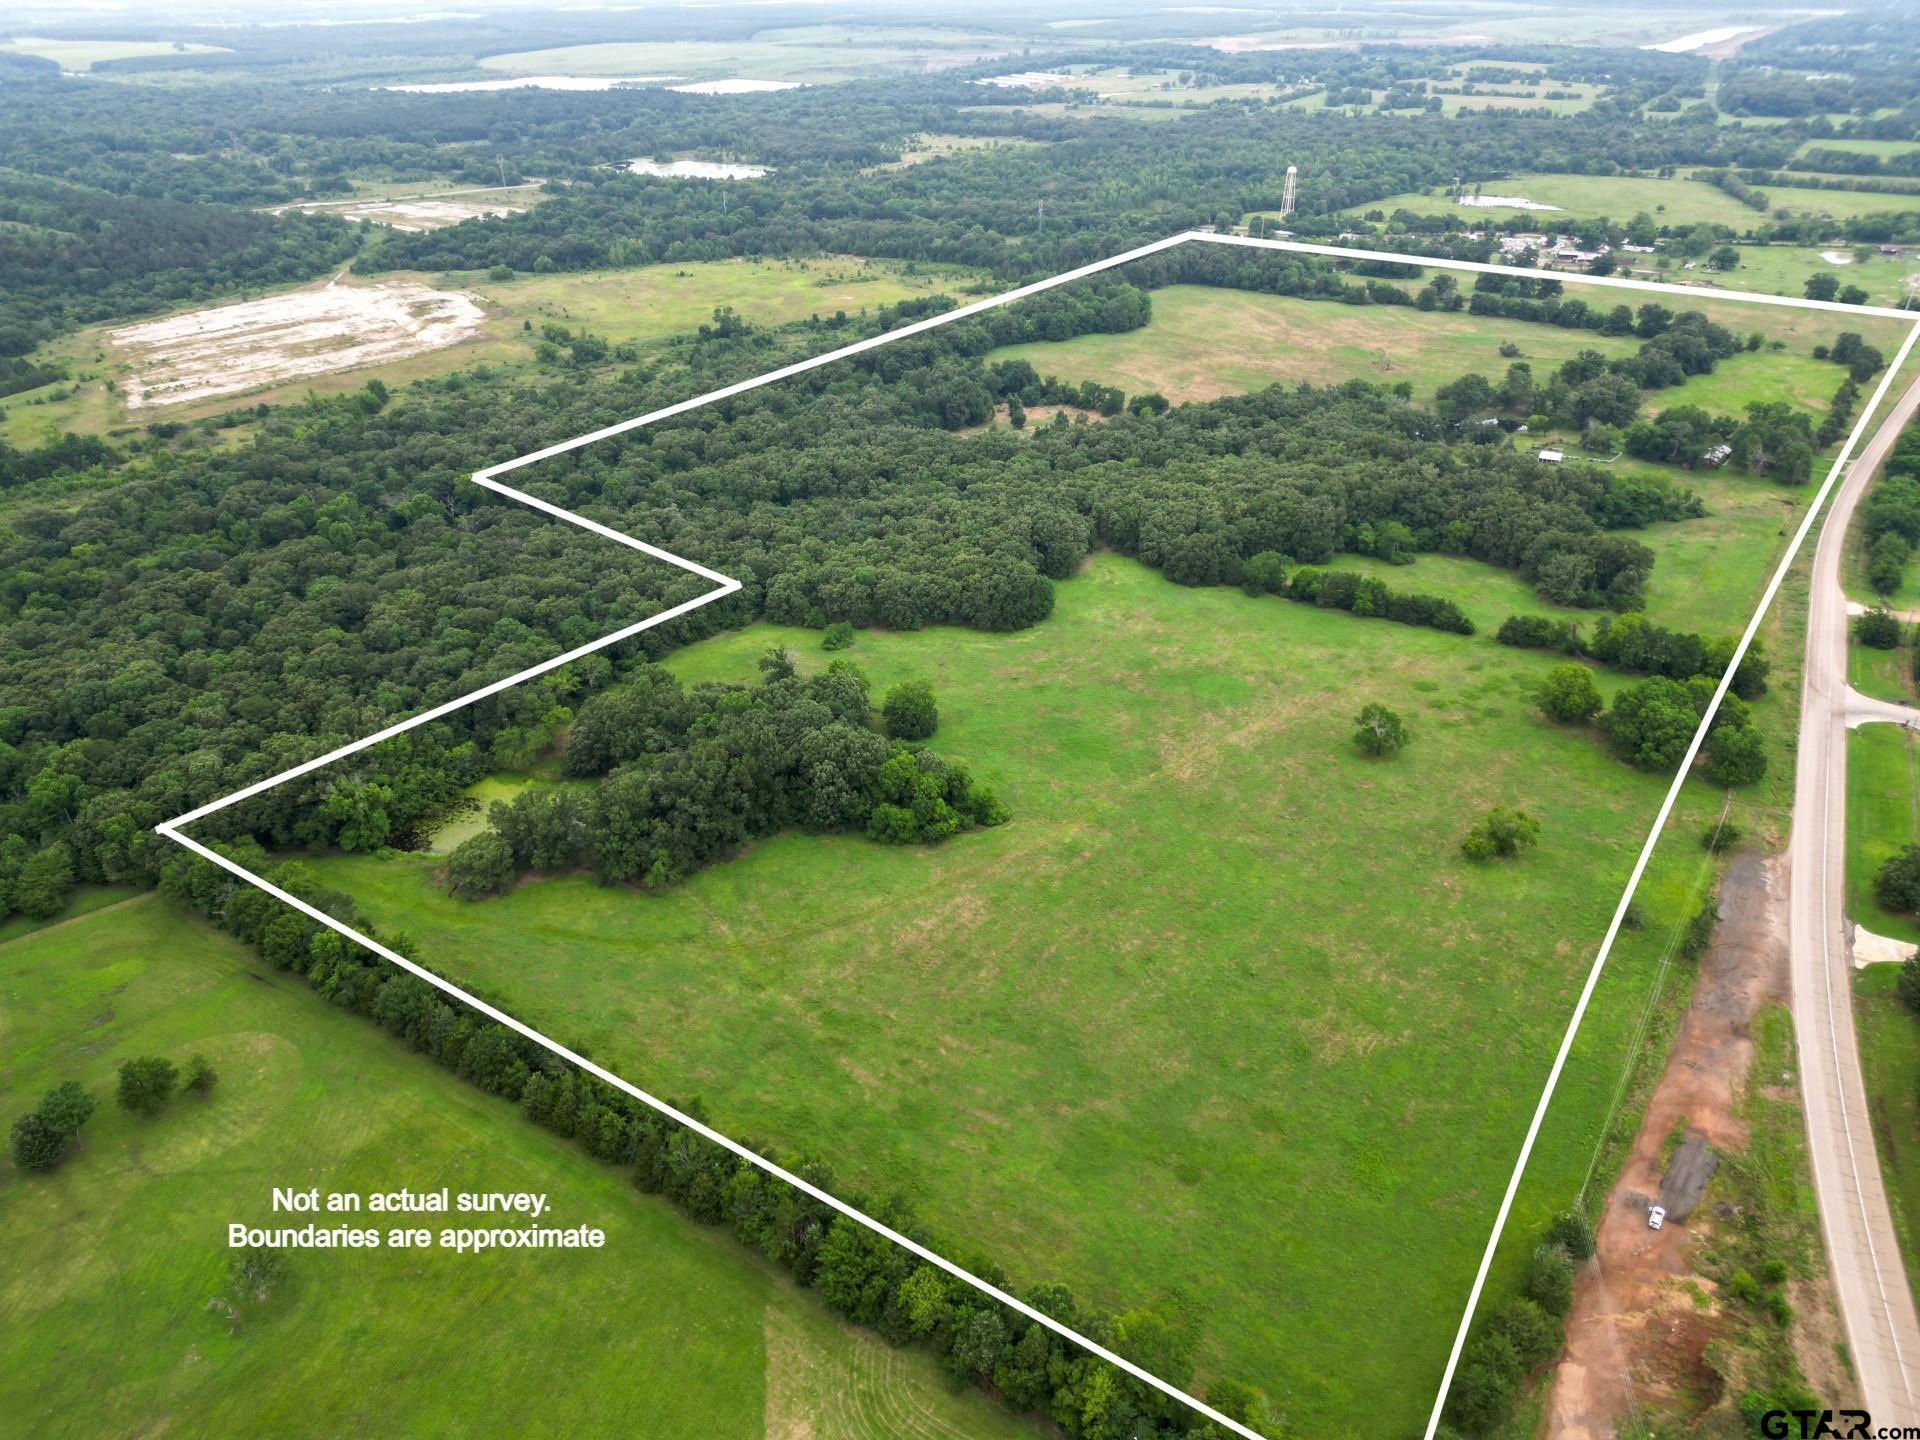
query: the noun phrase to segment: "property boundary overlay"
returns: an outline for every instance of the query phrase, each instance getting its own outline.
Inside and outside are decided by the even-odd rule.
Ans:
[[[713,588],[695,597],[164,821],[154,829],[168,839],[735,1155],[1246,1440],[1267,1440],[1260,1433],[743,1145],[183,833],[194,822],[740,591],[736,579],[500,482],[499,475],[722,401],[1190,242],[1298,253],[1334,260],[1370,260],[1671,295],[1682,299],[1745,302],[1897,320],[1912,326],[1801,522],[1722,676],[1639,855],[1581,992],[1508,1183],[1455,1337],[1425,1433],[1432,1440],[1489,1271],[1525,1169],[1577,1032],[1650,856],[1721,702],[1771,602],[1839,475],[1920,333],[1912,311],[1587,274],[1546,272],[1481,262],[1279,240],[1186,231],[475,471],[469,478],[485,489],[711,582]]]

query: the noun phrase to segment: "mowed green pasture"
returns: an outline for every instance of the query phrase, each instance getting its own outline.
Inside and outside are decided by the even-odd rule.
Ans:
[[[229,47],[187,42],[175,42],[146,39],[72,39],[19,36],[0,42],[0,51],[52,60],[67,72],[88,71],[95,65],[123,59],[184,54],[231,54]]]
[[[1670,179],[1560,174],[1525,174],[1484,182],[1479,189],[1486,196],[1523,199],[1555,208],[1545,211],[1516,206],[1462,206],[1454,204],[1451,193],[1408,192],[1350,207],[1345,213],[1358,215],[1377,210],[1389,216],[1401,207],[1422,214],[1457,214],[1462,220],[1501,223],[1514,219],[1534,220],[1544,230],[1563,222],[1603,217],[1624,221],[1643,211],[1663,224],[1717,223],[1743,233],[1782,208],[1793,214],[1824,214],[1840,220],[1864,214],[1920,208],[1920,197],[1887,192],[1764,186],[1769,208],[1761,213],[1705,181],[1678,177]]]
[[[1895,995],[1899,966],[1879,963],[1856,974],[1853,981],[1860,1055],[1876,1147],[1910,1286],[1920,1271],[1920,1018]]]
[[[1636,354],[1640,340],[1531,322],[1392,306],[1361,306],[1197,285],[1176,285],[1152,291],[1152,319],[1137,331],[1000,347],[989,360],[1025,359],[1041,375],[1117,386],[1131,396],[1154,391],[1177,403],[1251,391],[1277,382],[1329,384],[1355,378],[1386,385],[1407,381],[1420,401],[1464,373],[1479,373],[1497,383],[1515,358],[1526,361],[1542,384],[1565,361],[1586,349],[1614,358]],[[1753,400],[1785,400],[1814,416],[1824,414],[1846,373],[1840,366],[1811,358],[1812,348],[1851,328],[1892,355],[1899,322],[1866,317],[1857,322],[1820,312],[1788,311],[1707,296],[1666,302],[1701,311],[1742,336],[1757,331],[1787,348],[1742,352],[1681,386],[1647,396],[1649,411],[1684,403],[1739,416]],[[1500,354],[1508,343],[1518,346],[1517,358]]]
[[[1826,150],[1890,158],[1909,154],[1920,148],[1920,144],[1911,141],[1846,138],[1824,138],[1805,141],[1796,152],[1796,157],[1803,156],[1817,150]]]
[[[1088,334],[1069,340],[1000,347],[989,360],[1025,359],[1040,373],[1076,382],[1089,379],[1120,387],[1130,395],[1156,391],[1176,403],[1251,391],[1278,382],[1334,383],[1357,377],[1385,385],[1407,380],[1423,398],[1442,384],[1474,370],[1497,381],[1512,361],[1498,353],[1502,342],[1515,339],[1541,379],[1583,349],[1596,349],[1611,357],[1634,353],[1639,341],[1522,322],[1499,322],[1404,307],[1363,307],[1199,285],[1176,285],[1152,291],[1152,318],[1144,328],[1120,334]]]
[[[1683,475],[1679,482],[1701,495],[1708,514],[1695,520],[1659,523],[1625,533],[1654,549],[1657,559],[1646,589],[1644,612],[1653,623],[1712,636],[1738,634],[1750,617],[1808,497],[1802,490],[1779,486],[1722,471]],[[1521,576],[1463,557],[1423,553],[1411,565],[1392,565],[1371,557],[1342,554],[1331,565],[1376,576],[1397,588],[1451,598],[1489,635],[1511,614],[1538,614],[1575,622],[1590,633],[1596,613],[1560,606],[1543,599]],[[1659,471],[1623,460],[1610,468],[1617,472]]]
[[[0,1160],[0,1326],[8,1340],[0,1390],[0,1431],[21,1436],[613,1434],[660,1437],[1008,1437],[1037,1434],[972,1393],[952,1393],[930,1358],[854,1332],[724,1237],[637,1193],[625,1177],[528,1123],[511,1106],[475,1091],[156,895],[0,946],[0,1108],[17,1115],[54,1082],[78,1078],[102,1102],[76,1150],[51,1177],[24,1177]],[[436,1251],[291,1251],[289,1277],[262,1303],[236,1294],[228,1276],[227,1223],[271,1224],[272,1188],[527,1190],[550,1196],[552,1224],[593,1224],[608,1236],[602,1251],[496,1252],[479,1258]],[[207,1056],[221,1077],[210,1099],[180,1096],[158,1120],[132,1121],[111,1100],[113,1069],[130,1055]],[[391,1222],[437,1229],[459,1217],[413,1217]]]
[[[1849,684],[1864,694],[1898,703],[1914,703],[1915,693],[1912,678],[1912,651],[1909,645],[1903,644],[1892,649],[1879,649],[1851,641],[1849,647]]]
[[[1591,733],[1548,725],[1527,697],[1554,657],[1218,589],[1180,589],[1128,559],[1102,555],[1059,591],[1056,615],[1024,633],[862,633],[850,653],[878,688],[925,677],[940,695],[939,750],[966,759],[1012,806],[1012,823],[925,850],[798,834],[768,841],[664,894],[600,887],[581,875],[535,880],[494,901],[457,903],[435,884],[436,858],[395,854],[321,860],[321,872],[383,924],[406,928],[424,959],[661,1094],[698,1098],[721,1128],[831,1162],[844,1188],[909,1196],[946,1246],[1002,1263],[1020,1284],[1052,1279],[1113,1310],[1184,1294],[1203,1320],[1202,1374],[1230,1372],[1261,1384],[1327,1434],[1407,1434],[1424,1415],[1502,1189],[1585,971],[1667,781],[1615,761]],[[1691,898],[1700,852],[1682,845],[1648,877],[1645,928],[1622,937],[1513,1221],[1522,1242],[1579,1188],[1649,973]],[[760,625],[680,650],[668,662],[686,681],[747,678],[768,645],[789,646],[807,669],[825,663],[817,632]],[[1541,849],[1515,864],[1472,866],[1457,848],[1470,821],[1493,803],[1520,804],[1543,821]],[[1415,738],[1396,760],[1365,761],[1351,744],[1352,715],[1371,699],[1403,711]],[[1675,822],[1697,835],[1718,796],[1689,786]]]
[[[1909,280],[1920,270],[1920,263],[1910,251],[1896,256],[1881,256],[1875,247],[1863,247],[1868,253],[1860,259],[1854,247],[1746,245],[1738,247],[1741,263],[1731,271],[1657,272],[1656,278],[1722,286],[1729,289],[1797,296],[1804,296],[1808,278],[1818,274],[1832,275],[1843,287],[1857,286],[1867,292],[1870,304],[1897,308],[1907,296]],[[1849,263],[1834,264],[1827,255],[1845,256]]]
[[[1915,778],[1920,761],[1912,734],[1896,724],[1865,724],[1849,733],[1847,747],[1847,799],[1846,896],[1848,916],[1872,932],[1902,940],[1920,942],[1920,921],[1885,910],[1874,897],[1873,879],[1885,860],[1910,844],[1920,843],[1920,785]]]

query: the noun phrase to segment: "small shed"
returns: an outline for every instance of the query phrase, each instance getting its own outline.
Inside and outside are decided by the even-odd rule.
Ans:
[[[1553,448],[1543,448],[1538,452],[1537,459],[1545,463],[1562,463],[1565,458],[1563,450]]]

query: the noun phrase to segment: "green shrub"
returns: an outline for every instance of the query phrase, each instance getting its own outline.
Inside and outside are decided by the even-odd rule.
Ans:
[[[1545,1233],[1546,1243],[1560,1248],[1577,1262],[1593,1257],[1597,1249],[1591,1225],[1583,1217],[1570,1213],[1557,1216],[1549,1225]]]
[[[458,898],[473,899],[500,893],[512,886],[516,873],[513,845],[496,830],[489,829],[464,841],[454,849],[449,858],[446,872],[449,892]]]
[[[1875,607],[1854,618],[1853,627],[1854,640],[1870,648],[1893,649],[1899,645],[1901,628],[1897,618],[1885,608]]]
[[[908,681],[894,686],[887,693],[882,706],[882,715],[888,737],[908,741],[919,741],[931,737],[937,729],[937,708],[933,690],[926,681]]]
[[[1555,1245],[1542,1245],[1529,1261],[1523,1282],[1523,1293],[1549,1315],[1564,1317],[1572,1305],[1574,1263],[1564,1250]]]
[[[168,1103],[178,1082],[177,1068],[168,1060],[158,1057],[141,1057],[125,1061],[118,1070],[118,1098],[122,1107],[128,1111],[149,1118],[159,1113]]]
[[[1462,843],[1462,849],[1469,859],[1481,861],[1498,857],[1511,858],[1537,843],[1540,829],[1538,821],[1525,812],[1508,806],[1495,806],[1471,829]]]

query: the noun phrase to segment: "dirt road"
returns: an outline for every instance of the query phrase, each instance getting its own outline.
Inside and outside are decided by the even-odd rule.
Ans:
[[[1730,861],[1720,892],[1721,925],[1701,964],[1692,1001],[1681,1022],[1632,1150],[1598,1220],[1596,1257],[1581,1269],[1568,1326],[1568,1346],[1554,1376],[1546,1434],[1568,1440],[1603,1440],[1637,1406],[1695,1403],[1712,1372],[1704,1357],[1720,1323],[1673,1283],[1693,1275],[1692,1251],[1701,1221],[1686,1223],[1698,1190],[1667,1175],[1663,1142],[1684,1121],[1697,1172],[1711,1151],[1744,1148],[1748,1137],[1734,1107],[1752,1061],[1751,1021],[1762,1005],[1785,998],[1787,982],[1787,889],[1782,863],[1745,852]],[[1686,1202],[1660,1232],[1647,1228],[1647,1207],[1657,1199]],[[1663,1178],[1674,1181],[1674,1194],[1663,1191]]]

